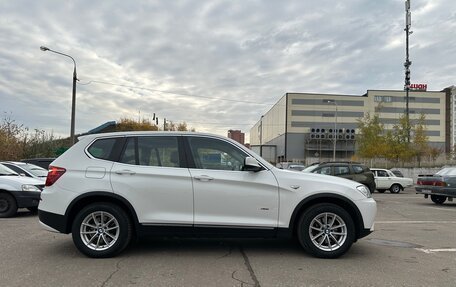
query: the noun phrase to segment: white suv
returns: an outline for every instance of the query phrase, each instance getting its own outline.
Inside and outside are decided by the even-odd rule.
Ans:
[[[247,148],[227,138],[208,134],[169,132],[125,132],[91,135],[80,138],[79,142],[54,161],[51,165],[39,206],[39,218],[42,225],[52,232],[71,233],[76,247],[84,254],[91,257],[109,257],[117,254],[127,247],[134,235],[209,237],[297,237],[305,250],[314,256],[326,258],[335,258],[345,253],[355,241],[373,231],[376,204],[366,186],[349,180],[323,175],[298,173],[276,168]]]

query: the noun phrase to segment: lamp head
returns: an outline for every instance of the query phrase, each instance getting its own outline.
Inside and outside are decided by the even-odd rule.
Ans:
[[[50,49],[44,46],[42,46],[41,45],[40,50],[45,51],[51,50]]]

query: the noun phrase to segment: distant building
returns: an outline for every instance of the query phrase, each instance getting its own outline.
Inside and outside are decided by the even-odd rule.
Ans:
[[[232,139],[244,145],[245,139],[245,134],[243,133],[239,130],[229,130],[228,133],[228,138]]]
[[[250,142],[252,149],[272,162],[292,161],[309,163],[314,161],[331,160],[335,149],[337,159],[349,159],[356,153],[356,136],[358,132],[358,120],[369,114],[377,113],[386,130],[392,129],[399,121],[399,117],[405,113],[405,92],[397,90],[369,90],[363,95],[322,94],[314,93],[287,93],[265,114],[260,119],[250,130]],[[409,96],[410,112],[410,117],[413,122],[424,112],[426,118],[427,135],[430,145],[446,152],[450,151],[450,146],[456,142],[456,93],[454,85],[441,91],[427,91],[419,90],[411,91]]]

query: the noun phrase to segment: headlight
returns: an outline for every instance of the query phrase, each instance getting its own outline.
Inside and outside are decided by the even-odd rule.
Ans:
[[[357,186],[356,189],[368,198],[372,197],[371,196],[371,193],[369,189],[364,185],[359,185],[361,186]]]
[[[37,187],[33,185],[25,184],[26,185],[22,185],[22,191],[33,192],[40,192],[40,189]]]

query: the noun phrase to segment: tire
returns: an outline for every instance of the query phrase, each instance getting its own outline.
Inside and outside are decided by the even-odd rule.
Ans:
[[[38,207],[29,207],[27,208],[31,213],[36,214],[38,211]]]
[[[313,205],[303,213],[299,220],[297,233],[299,242],[306,252],[316,257],[323,258],[335,258],[339,257],[348,251],[355,239],[355,229],[353,220],[347,211],[338,205],[327,203]]]
[[[385,190],[384,189],[383,189],[376,190],[380,193],[385,193]]]
[[[400,193],[401,189],[402,191],[402,186],[398,184],[394,184],[389,188],[391,189],[389,189],[391,193],[395,194]]]
[[[4,192],[0,192],[0,218],[6,218],[11,217],[16,215],[17,211],[17,205],[16,201],[14,197],[8,193]]]
[[[446,200],[447,198],[444,196],[435,195],[431,195],[431,199],[434,203],[439,205],[443,204]]]
[[[131,241],[132,235],[132,224],[129,217],[125,211],[117,205],[109,203],[93,203],[82,209],[76,216],[72,225],[72,236],[74,244],[80,252],[89,257],[98,258],[103,258],[112,257],[118,254],[126,248]]]

